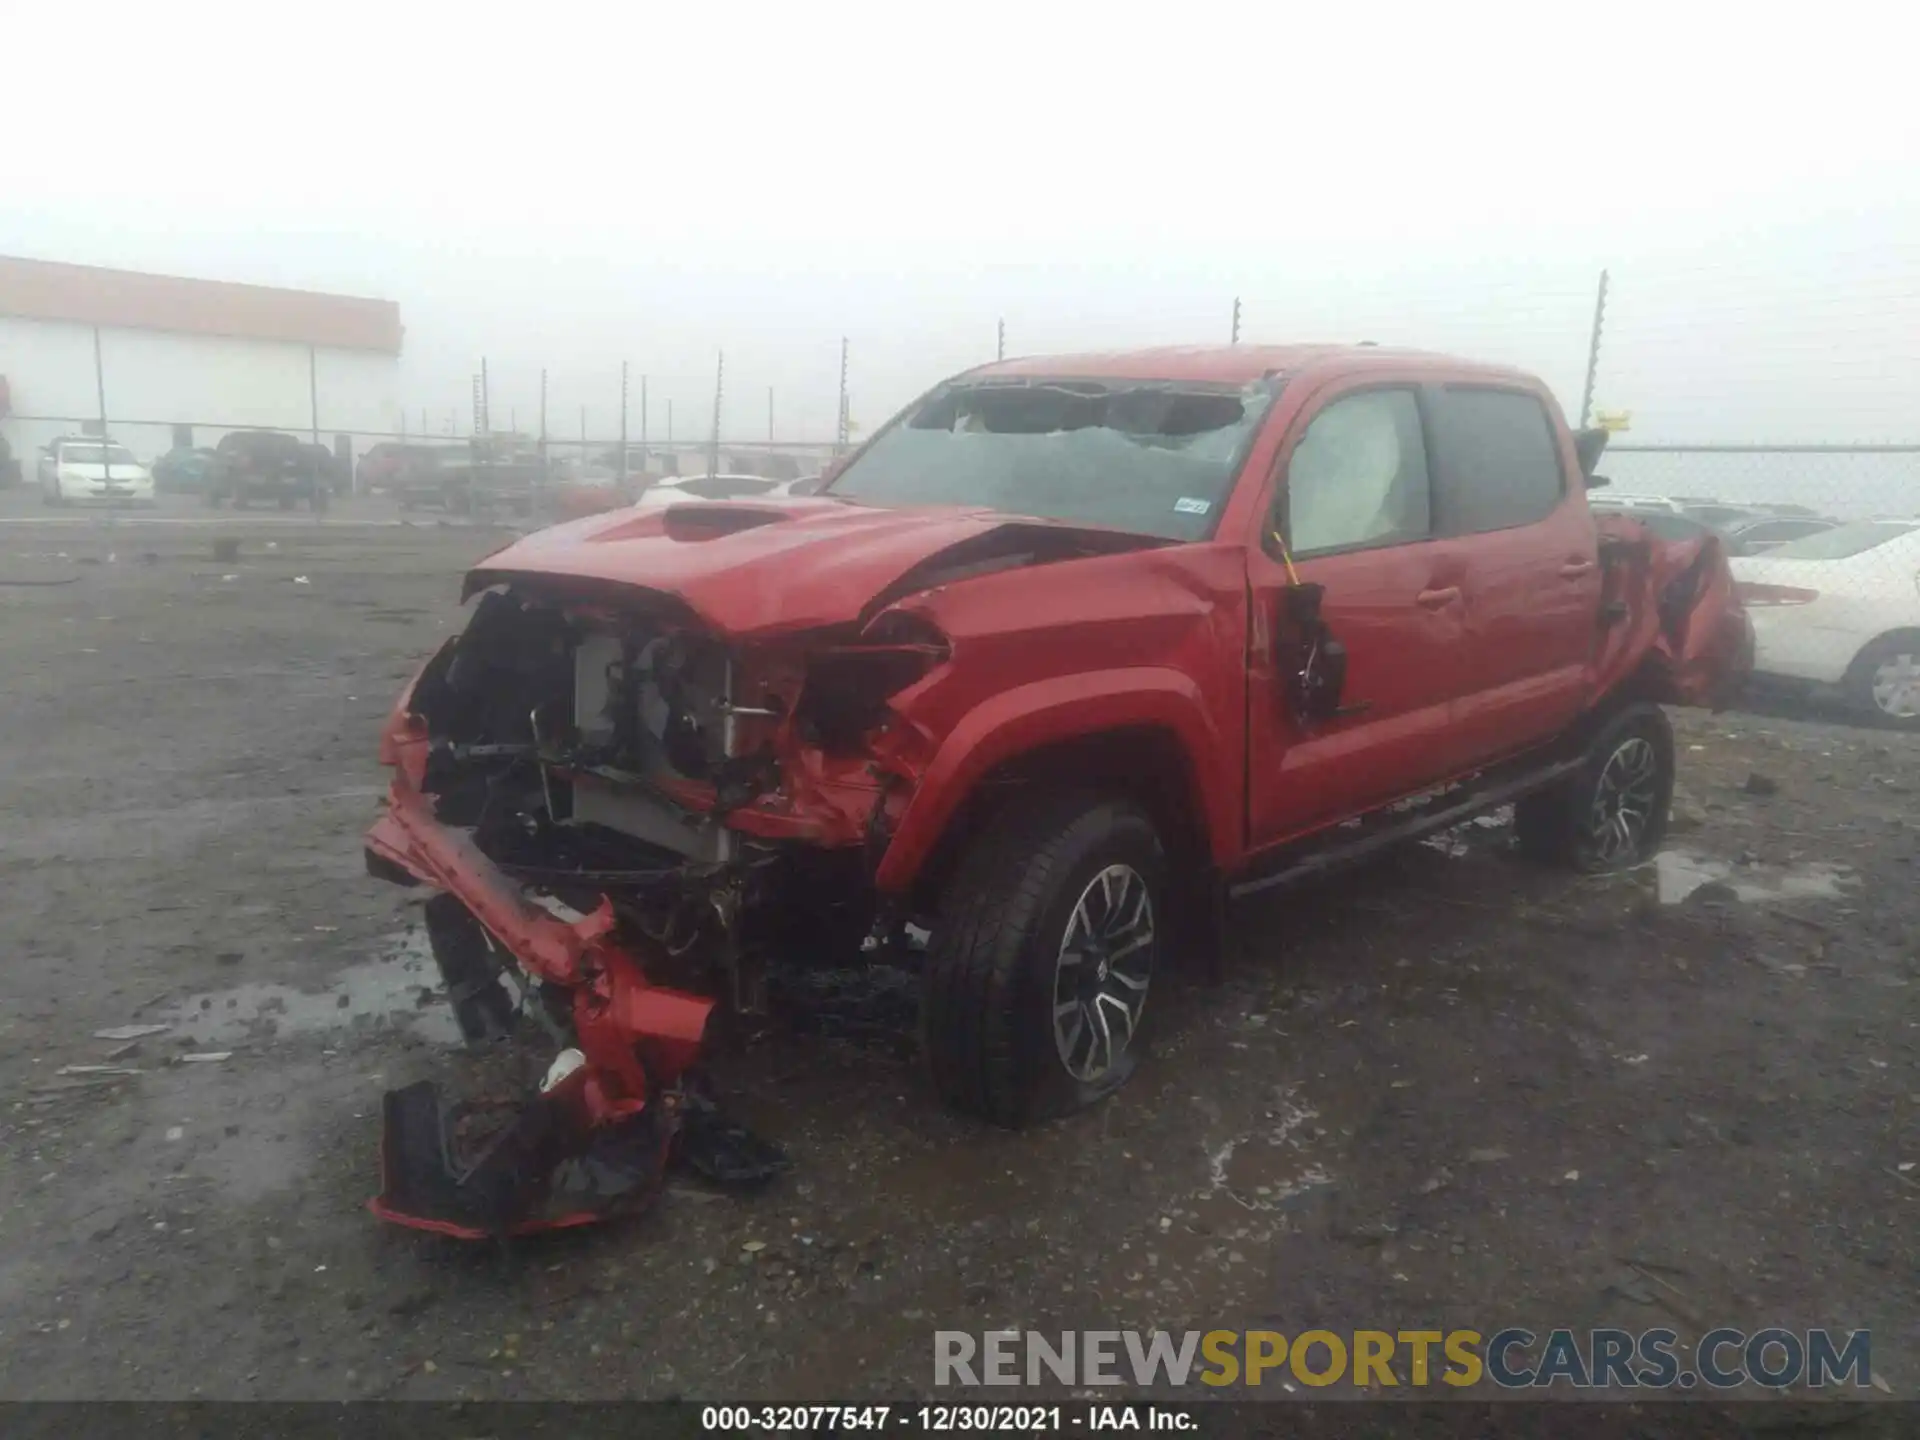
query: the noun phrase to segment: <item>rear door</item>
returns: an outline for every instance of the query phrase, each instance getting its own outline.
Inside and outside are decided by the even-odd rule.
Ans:
[[[1545,394],[1529,388],[1476,382],[1430,386],[1423,393],[1432,448],[1436,532],[1462,547],[1467,624],[1463,650],[1465,680],[1448,741],[1452,769],[1476,767],[1543,742],[1569,725],[1587,703],[1601,592],[1596,533],[1570,440]]]
[[[1458,543],[1434,538],[1429,470],[1416,384],[1370,382],[1331,387],[1306,407],[1289,428],[1259,544],[1248,552],[1253,615],[1250,663],[1248,817],[1251,846],[1258,850],[1422,789],[1444,778],[1446,733],[1464,656],[1464,565]],[[1324,585],[1323,617],[1350,654],[1344,698],[1353,712],[1307,727],[1293,720],[1274,646],[1275,618],[1290,580],[1282,538],[1300,580]]]

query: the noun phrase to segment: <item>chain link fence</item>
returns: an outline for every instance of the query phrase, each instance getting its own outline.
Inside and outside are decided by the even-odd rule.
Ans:
[[[1596,508],[1632,511],[1669,534],[1718,533],[1732,558],[1757,629],[1759,671],[1768,682],[1837,695],[1885,723],[1920,723],[1920,383],[1920,248],[1828,246],[1751,263],[1739,256],[1640,262],[1588,279],[1563,269],[1418,277],[1402,286],[1332,282],[1285,309],[1286,334],[1268,333],[1282,307],[1258,292],[1219,303],[1216,343],[1335,337],[1459,353],[1514,365],[1544,376],[1576,423],[1591,420],[1616,431],[1600,469],[1611,482],[1591,495]],[[398,507],[545,522],[633,503],[651,488],[712,475],[715,497],[803,483],[859,436],[846,393],[862,349],[842,340],[776,413],[772,386],[734,383],[728,366],[667,376],[599,374],[593,416],[571,404],[548,413],[546,371],[508,365],[475,372],[469,406],[390,411],[385,428],[328,424],[366,414],[367,394],[331,389],[311,360],[267,404],[280,432],[299,442],[336,497],[382,497]],[[207,494],[209,464],[233,423],[117,413],[110,363],[99,380],[100,413],[8,417],[19,480],[33,485],[47,439],[105,432],[153,470],[160,490]],[[1082,316],[1073,332],[1014,317],[980,325],[976,362],[1006,354],[1169,339],[1170,315]],[[888,408],[938,376],[906,373],[906,359],[950,370],[948,354],[901,331],[865,342]],[[778,413],[811,434],[778,440]]]

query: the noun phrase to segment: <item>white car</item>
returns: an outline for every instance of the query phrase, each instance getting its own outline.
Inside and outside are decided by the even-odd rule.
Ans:
[[[1779,546],[1759,556],[1733,558],[1730,565],[1755,631],[1755,673],[1810,688],[1836,687],[1854,707],[1904,729],[1920,730],[1920,519],[1877,519],[1851,522]]]
[[[784,499],[807,493],[807,487],[817,482],[817,476],[799,480],[779,481],[753,475],[735,474],[710,474],[686,477],[665,477],[653,483],[639,496],[634,508],[642,510],[662,509],[676,503],[737,499]]]
[[[1589,492],[1588,501],[1590,508],[1610,510],[1628,509],[1637,510],[1655,510],[1675,514],[1685,514],[1685,507],[1681,502],[1669,497],[1615,492],[1608,488],[1601,488]]]
[[[52,442],[42,451],[38,467],[43,499],[47,505],[90,503],[152,505],[156,503],[152,474],[123,446],[92,440],[60,440]]]

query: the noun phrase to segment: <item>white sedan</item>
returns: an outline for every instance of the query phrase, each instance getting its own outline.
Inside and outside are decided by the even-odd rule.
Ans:
[[[643,492],[635,503],[635,508],[642,510],[661,509],[676,503],[737,499],[783,499],[805,494],[818,477],[800,480],[778,481],[759,476],[738,474],[710,474],[686,477],[669,476],[654,482]]]
[[[93,441],[60,440],[48,445],[40,458],[39,471],[43,500],[50,505],[89,503],[155,505],[155,490],[152,475],[125,447]]]
[[[1733,558],[1731,567],[1755,630],[1757,674],[1811,688],[1836,688],[1857,708],[1899,728],[1920,730],[1920,519],[1878,519],[1852,522],[1778,546],[1764,555]]]

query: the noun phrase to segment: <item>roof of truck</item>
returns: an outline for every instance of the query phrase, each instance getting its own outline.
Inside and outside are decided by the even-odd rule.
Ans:
[[[1245,345],[1146,348],[1137,350],[1023,357],[986,364],[966,373],[968,378],[1078,377],[1091,379],[1182,380],[1221,384],[1247,384],[1266,378],[1286,377],[1324,366],[1358,368],[1429,369],[1511,379],[1529,377],[1514,369],[1428,352],[1363,344],[1297,344],[1265,346]]]

